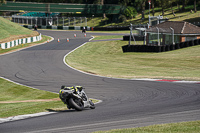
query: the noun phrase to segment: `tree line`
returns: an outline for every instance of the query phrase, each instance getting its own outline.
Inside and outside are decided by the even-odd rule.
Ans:
[[[132,11],[127,11],[125,12],[132,13],[136,11],[132,8],[135,8],[137,12],[141,12],[142,14],[142,18],[144,18],[144,11],[149,8],[149,3],[151,6],[152,14],[154,17],[155,11],[154,9],[159,7],[160,8],[162,9],[162,14],[164,17],[164,10],[167,8],[171,8],[172,10],[172,12],[174,15],[173,6],[177,6],[179,9],[179,11],[184,11],[186,6],[189,5],[194,5],[194,12],[198,11],[197,10],[197,5],[200,5],[200,1],[199,0],[197,4],[197,0],[12,0],[10,1],[19,2],[34,2],[51,3],[68,3],[85,4],[102,4],[100,5],[109,4],[115,4],[124,6],[128,7],[132,7],[129,9]],[[2,4],[6,2],[6,0],[0,0]],[[105,18],[105,13],[104,16]],[[133,17],[132,15],[131,17]]]

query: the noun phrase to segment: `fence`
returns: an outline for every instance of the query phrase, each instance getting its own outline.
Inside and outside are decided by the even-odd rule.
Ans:
[[[31,25],[48,26],[87,26],[87,18],[85,17],[33,17],[21,16],[17,16],[13,15],[11,20],[16,23],[23,25]]]

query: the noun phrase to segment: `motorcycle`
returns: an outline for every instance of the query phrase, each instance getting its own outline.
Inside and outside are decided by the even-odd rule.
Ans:
[[[61,88],[59,92],[59,97],[64,104],[66,104],[68,109],[74,109],[78,111],[82,111],[84,108],[88,108],[95,109],[95,105],[94,104],[87,96],[85,92],[83,87],[81,86],[75,86],[69,87],[61,86]]]

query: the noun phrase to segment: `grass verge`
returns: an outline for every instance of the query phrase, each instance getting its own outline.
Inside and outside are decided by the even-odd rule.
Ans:
[[[144,127],[133,128],[127,129],[118,129],[107,131],[103,131],[93,132],[96,133],[199,133],[200,129],[200,121],[194,121],[190,122],[185,122],[177,123],[165,124],[155,125]]]
[[[157,53],[139,53],[133,52],[127,53],[123,53],[121,47],[129,43],[126,41],[105,41],[103,42],[90,42],[81,47],[70,54],[66,58],[66,62],[71,66],[75,68],[80,70],[98,75],[107,76],[107,77],[126,78],[130,79],[133,78],[161,78],[183,80],[200,80],[200,54],[198,51],[200,50],[200,46],[195,46],[177,50],[167,52]]]
[[[121,38],[122,40],[123,36],[121,35],[117,35],[111,36],[113,35],[109,35],[105,36],[93,36],[96,37],[92,40],[103,40],[112,38],[113,39]]]
[[[37,113],[42,112],[61,112],[67,110],[68,110],[66,105],[58,98],[58,94],[57,94],[50,92],[31,88],[26,86],[20,85],[14,83],[1,78],[0,79],[0,110],[1,110],[0,114],[0,118],[4,118],[14,116],[20,115]],[[98,100],[92,99],[91,99],[94,103],[99,101]]]
[[[10,21],[1,17],[0,18],[0,23],[1,21],[0,28],[0,43],[7,42],[17,39],[28,37],[31,37],[39,35],[39,33],[35,31],[30,30],[21,26]]]
[[[50,99],[58,98],[58,94],[53,93],[41,90],[39,90],[24,86],[13,83],[4,79],[0,78],[0,101],[17,101],[34,100],[31,102],[26,102],[6,103],[0,103],[0,111],[1,109],[0,115],[1,119],[3,117],[7,117],[19,115],[36,113],[40,112],[44,112],[49,110],[53,110],[56,108],[60,108],[67,109],[65,105],[59,100],[60,101],[54,100],[56,101],[48,101],[49,98]],[[41,102],[37,102],[38,99],[46,99],[47,101]],[[33,101],[36,100],[35,102]]]

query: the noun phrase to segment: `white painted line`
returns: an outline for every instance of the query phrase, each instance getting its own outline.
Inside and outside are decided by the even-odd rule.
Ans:
[[[106,78],[115,79],[128,80],[132,80],[147,81],[156,81],[169,82],[169,81],[161,81],[164,79],[147,79],[149,78],[134,79],[135,78],[131,79],[117,78],[102,76],[93,74],[82,71],[75,68],[66,63],[65,58],[70,54],[79,48],[85,45],[87,42],[84,43],[78,47],[66,54],[63,59],[64,64],[70,68],[76,71],[89,75],[99,77]],[[200,81],[171,81],[170,82],[183,83],[200,83]],[[90,42],[94,37],[89,40]]]
[[[192,83],[199,84],[200,84],[200,81],[175,81],[173,82],[180,83],[191,83],[194,84]]]
[[[41,130],[29,132],[30,133],[39,133],[43,132],[47,133],[52,132],[66,131],[72,129],[70,130],[81,128],[85,128],[95,126],[101,127],[102,126],[113,125],[117,125],[125,123],[130,123],[132,125],[138,122],[147,121],[151,120],[152,122],[154,118],[155,120],[155,116],[158,120],[158,118],[163,119],[167,117],[167,118],[171,118],[173,116],[181,118],[180,117],[180,116],[189,115],[193,113],[198,114],[200,111],[198,110],[194,110],[190,111],[186,111],[173,113],[164,114],[161,114],[154,116],[155,115],[141,118],[129,119],[120,120],[116,121],[107,121],[95,123],[92,124],[78,125],[67,127],[53,128]]]
[[[136,80],[149,81],[153,81],[162,80],[160,79],[150,79],[146,78],[143,78],[139,79],[133,79],[131,80]]]
[[[16,116],[5,118],[0,118],[0,123],[8,122],[18,120],[22,120],[23,119],[35,117],[40,116],[52,114],[56,113],[58,112],[42,112],[33,114],[22,115]]]

